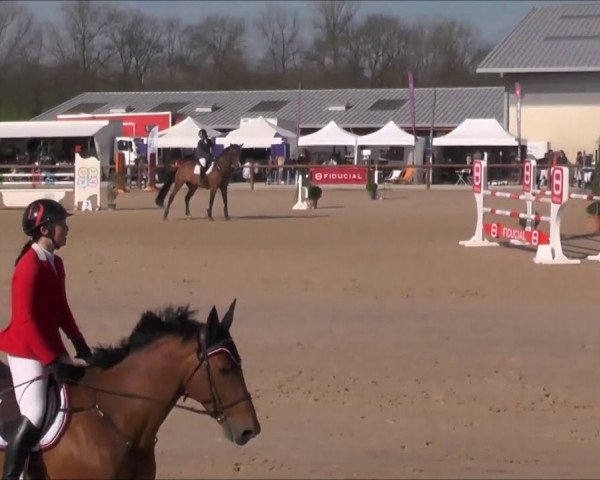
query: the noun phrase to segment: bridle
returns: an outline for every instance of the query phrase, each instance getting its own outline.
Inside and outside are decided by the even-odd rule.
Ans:
[[[244,385],[244,394],[238,399],[225,404],[221,401],[216,389],[210,364],[209,357],[215,354],[224,352],[228,354],[237,365],[241,367],[241,361],[233,340],[229,337],[208,347],[206,336],[206,328],[204,324],[199,331],[197,357],[198,363],[183,385],[183,402],[189,397],[188,388],[188,384],[204,364],[206,367],[207,376],[211,397],[210,402],[212,406],[212,410],[206,410],[206,413],[220,423],[226,419],[225,415],[225,411],[241,403],[251,400],[251,396]]]
[[[244,384],[244,394],[236,400],[223,405],[216,390],[209,361],[209,357],[218,353],[227,352],[235,363],[241,366],[241,360],[232,338],[229,336],[225,339],[208,347],[206,336],[206,326],[202,325],[199,330],[197,355],[198,363],[183,385],[183,402],[189,395],[187,385],[204,364],[206,365],[209,388],[211,395],[210,402],[213,408],[204,410],[176,403],[172,408],[179,409],[202,415],[207,415],[221,423],[226,420],[225,411],[243,402],[250,401],[252,397]],[[148,401],[152,403],[164,405],[165,401],[134,393],[117,391],[93,386],[81,381],[72,380],[70,383],[93,391],[94,395],[93,405],[86,407],[69,407],[61,410],[73,413],[94,410],[102,417],[121,439],[127,448],[132,447],[132,443],[123,433],[111,418],[100,406],[97,399],[97,394],[102,393],[119,397]],[[40,378],[40,376],[25,383],[30,383]],[[5,392],[1,391],[0,396]]]

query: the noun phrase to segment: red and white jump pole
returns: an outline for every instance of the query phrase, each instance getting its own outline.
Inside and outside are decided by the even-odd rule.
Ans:
[[[487,173],[487,159],[474,161],[472,179],[477,211],[477,219],[474,236],[470,239],[458,243],[464,246],[471,247],[498,246],[486,238],[486,234],[493,238],[507,238],[538,247],[534,262],[544,264],[579,264],[581,260],[569,259],[563,254],[560,236],[560,227],[562,210],[569,198],[569,176],[567,167],[556,166],[551,169],[551,188],[549,192],[539,190],[535,188],[536,170],[535,162],[529,161],[524,164],[523,187],[525,192],[517,194],[492,190],[488,190]],[[484,199],[488,196],[492,196],[522,200],[526,202],[527,212],[513,211],[484,207]],[[484,224],[483,218],[485,213],[527,219],[527,225],[525,231],[519,229],[504,227],[497,223]],[[550,202],[550,216],[534,215],[533,204],[537,201]],[[544,221],[550,224],[550,235],[534,229],[532,225],[533,221]],[[550,200],[543,196],[550,195]]]

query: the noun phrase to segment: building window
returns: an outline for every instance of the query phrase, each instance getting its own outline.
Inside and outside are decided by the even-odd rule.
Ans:
[[[600,14],[566,14],[560,16],[560,19],[589,19],[600,18]]]
[[[96,103],[90,102],[88,103],[81,103],[63,112],[63,114],[82,114],[80,113],[90,114],[95,111],[107,105],[106,103]]]
[[[189,102],[164,102],[149,110],[151,112],[177,112],[181,110],[190,104]]]
[[[290,102],[286,100],[262,100],[247,111],[252,112],[275,112],[279,110],[285,106]]]
[[[379,99],[374,104],[369,107],[369,110],[384,111],[389,111],[396,110],[402,107],[406,102],[406,100],[400,99]]]
[[[583,40],[598,40],[600,39],[600,35],[552,35],[544,37],[544,40],[576,40],[574,41]]]
[[[135,110],[134,107],[130,106],[126,106],[124,107],[112,107],[109,109],[109,113],[115,113],[120,114],[127,113],[131,112]]]
[[[345,111],[350,109],[351,107],[350,105],[346,104],[336,104],[334,105],[329,105],[327,108],[328,111]]]
[[[220,109],[220,107],[216,105],[203,105],[196,107],[195,112],[200,113],[210,113]]]

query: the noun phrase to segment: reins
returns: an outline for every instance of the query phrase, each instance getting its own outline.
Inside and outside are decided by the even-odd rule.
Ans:
[[[38,376],[33,378],[29,380],[13,386],[0,390],[0,397],[1,397],[5,394],[22,386],[30,385],[32,383],[43,378],[48,375],[40,375]]]
[[[84,407],[74,407],[60,408],[61,412],[77,413],[95,410],[101,418],[105,420],[110,427],[120,438],[128,449],[134,444],[123,433],[118,426],[107,413],[103,411],[98,401],[98,393],[119,397],[144,401],[172,409],[178,409],[197,414],[210,416],[220,423],[226,420],[225,411],[241,403],[251,400],[251,396],[245,387],[243,396],[225,405],[219,398],[214,380],[209,358],[213,354],[225,350],[230,357],[240,366],[241,362],[233,341],[230,337],[208,347],[205,328],[201,327],[198,333],[198,348],[196,355],[198,363],[179,389],[177,400],[173,403],[148,396],[130,392],[109,389],[92,385],[81,380],[69,379],[64,383],[87,389],[93,392],[94,397],[92,405]],[[178,400],[182,395],[184,403],[189,395],[188,390],[188,385],[192,379],[200,370],[205,364],[209,391],[211,399],[205,400],[197,400],[202,404],[211,404],[211,409],[202,409],[179,404]],[[0,397],[12,390],[30,384],[43,378],[49,377],[51,373],[44,373],[20,384],[0,390]]]
[[[124,398],[128,398],[142,400],[161,405],[168,405],[164,401],[141,395],[129,392],[123,392],[96,387],[80,381],[73,380],[69,380],[68,383],[97,392]],[[36,381],[46,378],[50,375],[40,375],[14,386],[8,387],[0,391],[0,397],[17,388],[31,384]],[[176,403],[173,407],[179,409],[199,414],[213,416],[217,415],[215,411],[204,410]],[[76,412],[88,411],[95,407],[72,407],[67,409],[61,409],[61,411]],[[242,402],[236,402],[233,404],[229,404],[221,407],[225,409],[230,408],[236,404]],[[248,394],[244,400],[248,400],[252,397]]]

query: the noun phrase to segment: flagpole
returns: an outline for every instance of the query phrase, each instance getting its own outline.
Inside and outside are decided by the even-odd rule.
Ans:
[[[413,137],[413,166],[417,167],[416,166],[416,157],[417,137],[416,132],[415,103],[414,84],[414,80],[412,72],[408,70],[408,80],[410,107],[411,118]],[[419,178],[418,174],[415,178]],[[415,182],[413,179],[413,183],[419,183]]]
[[[298,89],[297,110],[297,121],[296,130],[297,138],[299,141],[300,133],[301,113],[301,81],[299,81]]]
[[[433,137],[433,132],[435,119],[436,103],[436,87],[433,90],[433,96],[432,113],[430,129],[429,136],[429,148],[428,169],[426,181],[426,186],[429,190],[431,186],[432,173],[433,155],[433,143],[432,145]]]
[[[296,159],[298,160],[300,157],[300,150],[299,146],[301,117],[301,81],[299,81],[298,88],[297,111],[297,118],[296,133],[297,137],[296,144],[297,151],[296,152]],[[296,175],[299,175],[302,177],[304,171],[300,170],[296,170]],[[298,177],[296,176],[296,181],[298,181]]]
[[[517,109],[516,109],[518,137],[518,162],[522,162],[522,150],[521,127],[521,87],[519,82],[515,82],[515,92],[517,99]]]

